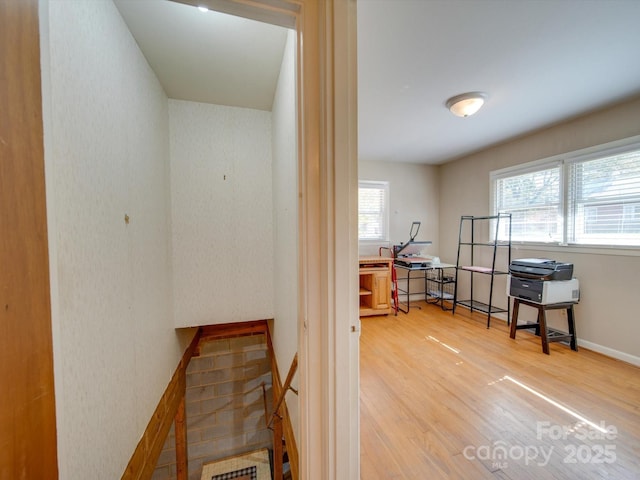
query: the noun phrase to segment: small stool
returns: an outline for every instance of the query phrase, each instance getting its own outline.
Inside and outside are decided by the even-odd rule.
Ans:
[[[576,338],[573,307],[576,302],[569,302],[543,305],[518,298],[514,298],[513,312],[510,330],[510,338],[516,339],[516,330],[521,329],[535,329],[535,334],[541,336],[542,349],[545,354],[549,354],[549,342],[569,340],[571,349],[578,352],[578,348]],[[553,329],[547,327],[545,310],[553,310],[555,309],[566,309],[567,313],[568,327],[568,333]],[[538,309],[537,323],[528,323],[520,325],[517,324],[520,303]]]

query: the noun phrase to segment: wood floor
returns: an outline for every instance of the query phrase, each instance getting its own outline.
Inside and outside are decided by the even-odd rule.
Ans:
[[[510,339],[505,322],[495,320],[487,331],[485,316],[458,309],[455,315],[420,302],[422,309],[413,308],[406,314],[362,318],[360,377],[361,437],[361,480],[390,479],[518,479],[640,479],[640,369],[582,348],[576,353],[560,342],[550,344],[550,356],[542,353],[539,338],[525,331],[519,331],[515,340]]]

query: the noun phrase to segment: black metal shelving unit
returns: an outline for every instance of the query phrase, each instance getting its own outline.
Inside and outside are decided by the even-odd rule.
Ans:
[[[427,271],[425,279],[426,302],[431,303],[440,304],[443,311],[452,310],[453,300],[454,300],[455,266],[447,264],[440,264]]]
[[[479,311],[487,314],[487,328],[490,328],[491,314],[502,313],[507,313],[507,323],[510,323],[510,303],[507,296],[505,308],[494,306],[493,301],[495,276],[508,275],[508,268],[511,261],[511,214],[502,213],[497,215],[487,216],[461,216],[459,236],[454,293],[453,311],[454,315],[457,306],[463,306],[468,308],[472,311]],[[490,278],[488,302],[479,301],[474,296],[474,282],[478,276]],[[459,299],[458,281],[462,272],[468,273],[470,277],[470,297],[466,299]],[[478,257],[474,254],[476,249],[490,249],[491,257],[491,264],[486,266],[475,265],[474,260]],[[496,268],[498,249],[507,249],[507,258],[505,268]],[[461,265],[461,252],[463,248],[469,248],[470,265]],[[506,223],[507,240],[498,240],[500,229]],[[479,240],[479,235],[486,235],[487,239]],[[488,235],[493,231],[493,235]]]

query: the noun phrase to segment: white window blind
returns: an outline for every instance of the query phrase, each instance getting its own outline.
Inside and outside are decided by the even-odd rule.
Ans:
[[[555,242],[562,241],[563,225],[563,219],[561,211],[562,195],[561,169],[559,162],[549,165],[543,165],[531,171],[513,175],[495,175],[494,180],[494,212],[512,213],[511,229],[512,241]],[[499,240],[507,239],[508,231],[502,229],[498,234]]]
[[[640,245],[640,149],[604,157],[569,163],[568,204],[568,242],[578,244],[635,245]]]
[[[388,193],[389,187],[387,182],[359,181],[359,201],[358,232],[360,241],[388,241],[389,237],[388,232],[388,206],[389,202]]]
[[[591,148],[546,160],[509,168],[491,173],[492,203],[492,213],[512,213],[512,241],[600,246],[640,247],[640,136]],[[499,232],[499,239],[504,239],[505,232]]]

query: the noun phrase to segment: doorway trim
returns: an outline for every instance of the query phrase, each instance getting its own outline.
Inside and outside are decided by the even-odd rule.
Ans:
[[[58,478],[56,420],[50,294],[43,130],[42,96],[41,91],[39,13],[37,0],[23,0],[18,2],[0,2],[0,68],[3,72],[3,85],[0,91],[0,201],[0,230],[2,237],[0,248],[0,382],[3,390],[0,412],[0,475],[4,478]]]

